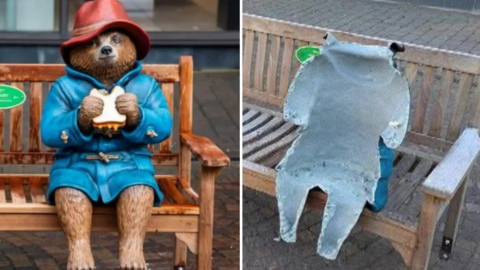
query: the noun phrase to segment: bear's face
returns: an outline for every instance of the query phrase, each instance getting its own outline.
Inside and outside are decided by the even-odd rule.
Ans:
[[[132,68],[137,58],[135,45],[127,35],[119,31],[113,30],[102,33],[88,42],[78,45],[71,49],[70,54],[70,63],[75,69],[90,75],[101,81],[103,84],[110,85],[119,79]]]

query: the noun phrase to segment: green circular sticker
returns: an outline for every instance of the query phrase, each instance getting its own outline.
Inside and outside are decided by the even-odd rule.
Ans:
[[[317,46],[303,46],[305,47],[301,47],[296,50],[296,59],[302,63],[311,58],[312,57],[316,56],[321,55],[320,48]]]
[[[10,109],[21,105],[25,102],[26,98],[26,97],[25,93],[21,90],[17,88],[11,86],[5,85],[0,85],[0,110],[5,109]]]

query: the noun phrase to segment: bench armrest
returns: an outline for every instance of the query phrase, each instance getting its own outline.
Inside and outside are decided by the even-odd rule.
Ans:
[[[229,165],[230,161],[229,157],[212,142],[207,138],[199,136],[189,133],[181,133],[180,136],[181,142],[186,145],[196,158],[200,159],[203,166],[212,167],[224,167]]]
[[[478,155],[480,150],[480,139],[478,133],[478,129],[471,128],[467,128],[461,135],[442,160],[422,184],[422,187],[425,192],[441,199],[450,200],[460,186],[462,182],[468,174]]]

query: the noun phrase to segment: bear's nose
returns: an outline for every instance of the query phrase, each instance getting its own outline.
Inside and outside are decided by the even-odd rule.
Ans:
[[[111,54],[113,50],[112,47],[108,46],[105,46],[101,48],[101,53],[105,55],[107,55]]]

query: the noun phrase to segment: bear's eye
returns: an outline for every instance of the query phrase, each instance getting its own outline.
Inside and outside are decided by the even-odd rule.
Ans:
[[[121,43],[121,39],[119,35],[116,35],[112,36],[111,40],[115,43],[117,44]]]
[[[89,46],[92,47],[96,47],[97,46],[97,42],[94,40],[93,40],[89,42]]]

